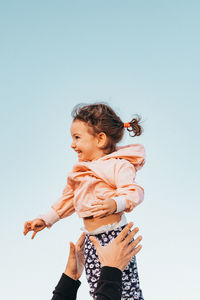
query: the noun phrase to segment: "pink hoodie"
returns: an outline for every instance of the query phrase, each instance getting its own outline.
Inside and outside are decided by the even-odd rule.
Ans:
[[[117,204],[117,212],[125,211],[129,212],[143,200],[144,194],[144,189],[135,182],[136,172],[145,164],[145,154],[144,147],[139,144],[127,145],[129,146],[118,147],[116,151],[104,156],[97,160],[91,161],[79,162],[75,164],[67,179],[67,184],[63,191],[62,195],[52,206],[51,210],[45,215],[40,216],[46,223],[47,227],[51,227],[56,222],[60,219],[69,216],[76,211],[80,218],[91,216],[91,205],[99,196],[103,196],[113,198]]]

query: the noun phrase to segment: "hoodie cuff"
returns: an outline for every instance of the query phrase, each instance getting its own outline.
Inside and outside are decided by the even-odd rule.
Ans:
[[[117,213],[124,211],[126,208],[126,201],[124,197],[123,196],[119,196],[117,197],[113,197],[113,198],[115,201],[117,206],[117,210],[114,212]]]
[[[45,223],[47,227],[48,228],[49,228],[55,223],[60,220],[60,219],[59,215],[55,212],[55,210],[51,208],[46,214],[40,215],[39,214],[38,218],[42,219]]]

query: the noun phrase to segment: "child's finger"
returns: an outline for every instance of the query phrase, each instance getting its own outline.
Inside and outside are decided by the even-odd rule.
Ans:
[[[100,205],[97,205],[93,206],[94,207],[90,210],[93,211],[98,211],[96,210],[100,209],[101,206]]]
[[[31,229],[31,224],[28,220],[26,223],[25,221],[24,228],[24,235],[26,235]]]
[[[31,232],[31,229],[24,229],[24,232],[23,232],[25,236],[30,230]]]
[[[91,206],[95,206],[100,204],[100,202],[98,201],[93,201],[95,202],[91,203]]]
[[[42,228],[43,226],[39,224],[40,225],[33,223],[31,226],[31,230],[35,231],[39,231],[43,229]]]
[[[31,239],[35,239],[34,238],[37,233],[37,230],[36,232],[35,230],[31,238]]]
[[[98,200],[94,202],[90,205],[95,207],[97,206],[100,206],[104,204],[104,200]]]
[[[94,206],[93,207],[91,210],[94,211],[101,210],[105,208],[106,206],[102,201],[101,203]]]
[[[100,195],[98,195],[98,201],[104,201],[110,198],[108,198],[108,197]]]
[[[24,228],[30,228],[31,226],[31,222],[27,221],[26,223],[25,221]]]
[[[104,215],[105,215],[105,211],[104,210],[100,210],[100,211],[97,212],[99,213],[93,213],[93,217],[100,217]]]
[[[98,206],[92,209],[91,210],[92,215],[93,213],[97,213],[102,210],[103,210],[105,209],[101,206]]]

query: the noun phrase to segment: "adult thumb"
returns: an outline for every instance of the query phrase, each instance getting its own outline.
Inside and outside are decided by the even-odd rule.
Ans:
[[[98,248],[100,245],[98,240],[96,240],[98,239],[93,236],[90,236],[89,238],[92,243],[93,243],[96,248]]]
[[[71,241],[70,243],[70,248],[69,257],[71,257],[71,258],[75,256],[75,246]]]

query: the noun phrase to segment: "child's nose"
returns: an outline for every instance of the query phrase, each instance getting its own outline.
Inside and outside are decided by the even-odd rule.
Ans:
[[[75,145],[74,140],[71,144],[71,148],[74,149],[75,147]]]

